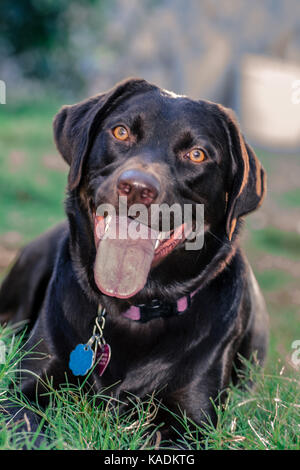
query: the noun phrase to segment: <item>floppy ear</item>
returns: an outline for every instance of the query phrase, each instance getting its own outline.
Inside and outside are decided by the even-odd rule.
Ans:
[[[140,79],[128,79],[119,83],[112,89],[106,93],[100,94],[71,106],[64,106],[55,117],[53,124],[55,142],[58,150],[64,159],[70,166],[68,181],[70,191],[77,188],[81,180],[82,174],[83,166],[101,122],[109,112],[111,110],[124,99],[130,96],[134,93],[138,93],[156,88],[144,80]]]
[[[259,207],[263,200],[266,189],[266,175],[264,170],[253,150],[246,142],[241,132],[235,116],[232,110],[219,106],[225,119],[225,129],[227,134],[229,147],[232,160],[233,174],[233,184],[231,190],[228,195],[228,199],[226,217],[226,232],[229,240],[231,240],[239,217],[243,216],[253,211]]]

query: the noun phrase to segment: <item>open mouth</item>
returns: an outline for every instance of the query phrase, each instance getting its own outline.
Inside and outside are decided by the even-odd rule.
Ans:
[[[95,281],[100,291],[107,295],[122,298],[130,298],[142,289],[146,283],[150,269],[154,267],[164,258],[174,250],[185,238],[185,224],[180,225],[173,230],[165,232],[154,230],[147,226],[142,224],[135,220],[127,217],[111,216],[105,217],[94,215],[94,236],[97,253],[94,268],[94,273]]]

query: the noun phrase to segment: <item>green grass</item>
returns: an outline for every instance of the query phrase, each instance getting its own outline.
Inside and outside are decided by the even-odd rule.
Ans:
[[[293,232],[288,232],[280,230],[274,227],[269,227],[259,230],[253,230],[250,243],[254,249],[276,256],[281,256],[292,259],[300,260],[300,234]]]
[[[23,243],[33,238],[60,220],[64,217],[63,206],[64,190],[66,183],[66,173],[45,167],[44,160],[45,156],[57,153],[53,142],[52,131],[52,119],[59,106],[55,104],[51,105],[43,103],[23,105],[19,107],[1,106],[0,112],[0,235],[11,231],[21,233]]]
[[[296,208],[300,207],[300,188],[295,188],[295,189],[285,192],[278,197],[279,203],[284,207],[292,207]]]
[[[293,263],[300,261],[300,235],[295,232],[287,232],[271,226],[258,230],[253,229],[249,226],[246,250],[265,296],[270,314],[270,343],[267,363],[264,374],[252,368],[248,368],[248,375],[254,375],[257,386],[254,392],[244,391],[231,387],[225,407],[217,406],[218,422],[217,428],[207,426],[202,433],[202,448],[213,449],[299,449],[299,391],[298,372],[291,366],[292,342],[296,339],[300,339],[299,308],[290,301],[291,295],[298,290],[299,279],[285,269],[256,269],[255,261],[266,255]],[[17,232],[21,243],[25,243],[64,218],[63,202],[67,177],[67,171],[45,165],[45,155],[57,155],[52,136],[52,119],[62,103],[48,102],[0,106],[0,249],[2,236],[9,237],[10,233]],[[95,397],[88,396],[80,387],[69,386],[66,382],[58,392],[49,388],[51,405],[46,410],[36,409],[47,425],[47,443],[42,444],[42,448],[61,449],[126,449],[155,448],[160,440],[159,430],[154,427],[152,421],[157,405],[154,397],[143,403],[133,398],[133,410],[121,415],[106,395],[100,396],[100,405],[95,406]],[[0,366],[0,403],[4,399],[9,382],[13,379],[18,360],[22,352],[22,334],[14,334],[9,328],[0,330],[0,338],[7,346],[6,362]],[[17,432],[18,424],[7,423],[7,418],[3,414],[0,420],[0,449],[19,449],[27,438],[27,448],[35,448],[33,435],[29,439]],[[186,416],[182,415],[177,418],[183,421],[185,432],[178,438],[179,444],[188,448],[194,446],[199,447],[200,429],[193,430]],[[299,206],[300,193],[297,188],[281,194],[270,194],[278,203],[278,208],[285,206],[286,211]],[[276,164],[283,156],[261,153],[260,157],[271,178]]]
[[[29,449],[54,449],[59,450],[82,449],[120,450],[155,449],[160,445],[160,449],[169,448],[171,444],[161,440],[159,426],[154,426],[153,419],[159,406],[154,396],[143,402],[135,397],[130,397],[131,407],[125,412],[120,413],[118,403],[109,397],[109,389],[101,395],[90,395],[80,386],[76,387],[65,382],[59,390],[54,390],[48,382],[49,405],[45,410],[28,403],[25,398],[15,395],[14,399],[19,405],[36,412],[42,418],[44,442],[35,445],[36,433],[24,432],[19,429],[20,423],[12,423],[10,418],[3,414],[0,420],[0,450],[17,449],[25,445]],[[184,413],[172,414],[183,425],[183,432],[177,436],[176,444],[179,449],[207,449],[224,450],[228,449],[265,450],[300,449],[299,423],[300,415],[300,392],[299,381],[285,373],[281,363],[273,365],[273,373],[263,373],[256,367],[246,362],[246,371],[241,378],[245,390],[231,386],[228,391],[228,397],[224,405],[216,403],[215,408],[218,418],[217,427],[207,424],[201,428],[193,424]],[[10,328],[1,328],[0,338],[7,346],[6,362],[0,366],[0,407],[5,396],[9,383],[13,383],[18,360],[22,355],[22,334],[16,335]],[[256,383],[256,387],[253,391],[247,390],[246,384],[250,379]]]
[[[273,363],[277,361],[279,358],[284,362],[289,362],[292,352],[291,346],[294,340],[300,339],[300,333],[299,310],[295,305],[278,305],[271,303],[267,306],[271,316],[270,327],[271,332],[270,336],[268,356],[267,365],[267,369],[271,368]],[[299,376],[299,368],[294,371],[295,376]]]
[[[273,291],[283,287],[289,284],[293,278],[289,274],[284,271],[276,269],[271,270],[265,270],[261,272],[257,272],[256,275],[257,280],[261,288],[265,291]]]

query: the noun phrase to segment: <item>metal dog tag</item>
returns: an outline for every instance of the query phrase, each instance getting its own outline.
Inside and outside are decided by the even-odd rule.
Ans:
[[[70,354],[69,368],[75,376],[83,376],[87,374],[87,373],[92,367],[94,363],[94,353],[89,344],[78,344],[74,350]]]
[[[110,346],[106,343],[102,345],[102,346],[97,348],[96,357],[97,364],[96,369],[100,377],[103,375],[110,361],[111,355],[111,350]]]

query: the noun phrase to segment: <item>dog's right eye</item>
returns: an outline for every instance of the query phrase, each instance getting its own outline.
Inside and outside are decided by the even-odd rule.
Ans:
[[[128,139],[129,138],[129,134],[127,130],[124,126],[118,126],[114,128],[112,132],[113,132],[114,137],[119,140],[124,141]]]

